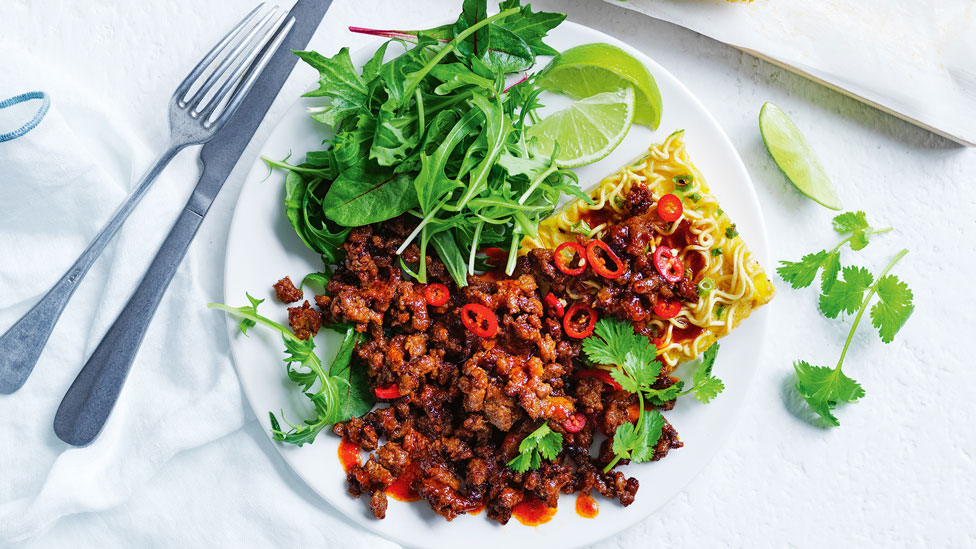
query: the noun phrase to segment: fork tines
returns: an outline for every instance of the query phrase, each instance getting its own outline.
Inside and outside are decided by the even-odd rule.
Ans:
[[[189,116],[197,120],[206,128],[213,126],[225,115],[232,114],[259,73],[290,29],[294,21],[288,17],[288,12],[276,6],[268,6],[263,2],[253,10],[224,37],[204,58],[178,87],[173,97],[174,104],[181,109],[189,108]]]

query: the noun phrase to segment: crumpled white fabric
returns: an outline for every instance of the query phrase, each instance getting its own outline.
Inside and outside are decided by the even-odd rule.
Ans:
[[[233,198],[227,188],[214,206],[170,286],[146,336],[120,400],[100,437],[89,448],[74,448],[58,440],[51,425],[61,398],[141,277],[199,177],[196,147],[182,152],[163,173],[74,294],[29,380],[16,394],[0,396],[0,547],[104,547],[325,546],[373,549],[398,546],[366,532],[331,508],[285,465],[247,405],[231,361],[223,317],[204,305],[222,296],[224,246],[207,240],[208,233],[224,233]],[[0,100],[31,90],[48,92],[51,108],[40,124],[21,138],[0,144],[0,332],[5,331],[41,297],[91,241],[165,145],[165,105],[147,105],[147,121],[156,112],[156,123],[135,127],[75,81],[62,80],[57,70],[28,57],[19,62],[0,56]],[[0,134],[19,126],[33,115],[36,101],[0,112]],[[299,94],[297,87],[281,93]]]
[[[203,305],[212,293],[203,287],[219,281],[201,261],[202,251],[198,245],[185,259],[158,311],[117,406],[100,437],[88,448],[74,448],[58,440],[52,429],[53,416],[64,393],[142,275],[199,175],[189,150],[160,177],[122,230],[83,281],[64,313],[28,382],[17,392],[0,398],[0,546],[35,536],[63,516],[106,510],[119,504],[177,454],[219,438],[241,427],[246,420],[239,385],[226,351],[226,341],[214,342],[209,334],[214,317]],[[164,143],[149,143],[129,125],[113,116],[111,107],[84,93],[78,82],[59,81],[56,70],[45,70],[29,58],[20,64],[0,59],[0,99],[37,89],[49,93],[52,107],[40,124],[26,135],[0,145],[0,331],[4,331],[40,298],[85,248],[142,175]],[[31,101],[0,118],[14,126],[0,129],[2,134],[27,120],[12,122],[16,115],[32,116],[37,104]]]

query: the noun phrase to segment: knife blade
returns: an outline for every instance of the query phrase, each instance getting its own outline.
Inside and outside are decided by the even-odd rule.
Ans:
[[[76,446],[87,446],[98,436],[116,403],[153,315],[200,225],[217,195],[244,151],[298,60],[290,51],[304,49],[331,4],[331,0],[298,0],[289,13],[294,23],[234,115],[217,136],[203,147],[200,153],[203,171],[188,201],[138,286],[113,324],[108,330],[63,398],[54,420],[54,431],[61,440]]]

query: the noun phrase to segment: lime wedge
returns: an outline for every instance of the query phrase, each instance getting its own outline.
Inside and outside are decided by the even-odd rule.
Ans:
[[[779,107],[767,102],[763,105],[759,117],[759,126],[766,149],[774,162],[794,186],[809,198],[832,210],[840,210],[844,207],[830,180],[807,141],[796,126]]]
[[[576,101],[569,107],[551,114],[528,129],[528,137],[536,139],[540,154],[551,155],[558,141],[559,147],[555,161],[558,166],[568,168],[581,166],[595,162],[607,156],[625,137],[634,120],[635,108],[635,95],[632,88],[627,88],[601,93]]]
[[[539,86],[559,91],[575,99],[583,99],[599,93],[630,87],[635,91],[635,123],[656,129],[660,122],[662,107],[661,95],[654,78],[642,62],[618,47],[603,43],[593,43],[575,47],[558,54],[542,72],[537,80]]]

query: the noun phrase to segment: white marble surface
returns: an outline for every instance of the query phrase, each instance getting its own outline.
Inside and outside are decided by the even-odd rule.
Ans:
[[[570,19],[626,40],[664,65],[685,83],[715,115],[740,152],[754,180],[766,217],[774,259],[795,259],[806,252],[832,246],[836,239],[829,226],[830,213],[798,194],[783,178],[763,150],[756,120],[763,101],[773,101],[789,113],[815,146],[848,207],[866,210],[871,220],[897,228],[848,261],[878,269],[903,246],[912,251],[895,270],[915,291],[916,312],[892,345],[883,345],[865,322],[855,339],[844,370],[863,383],[868,395],[861,403],[839,410],[842,427],[825,432],[791,414],[790,363],[798,357],[824,365],[836,361],[848,324],[824,319],[816,311],[814,290],[794,292],[779,281],[768,342],[755,356],[763,364],[749,403],[724,449],[696,480],[668,506],[635,527],[601,543],[598,547],[669,546],[761,546],[886,545],[973,546],[976,542],[976,404],[976,372],[968,349],[976,306],[971,281],[976,262],[976,153],[692,32],[593,0],[535,1],[537,7],[567,11]],[[102,512],[68,515],[43,532],[18,544],[26,547],[85,546],[298,546],[336,545],[329,526],[340,519],[291,472],[275,452],[247,408],[242,406],[243,427],[158,465],[155,475],[118,505]],[[127,118],[150,146],[162,147],[166,130],[162,109],[174,85],[226,26],[251,7],[252,0],[175,0],[168,2],[5,0],[0,7],[0,54],[19,55],[26,51],[101,94]],[[219,299],[226,231],[245,170],[273,123],[310,79],[306,70],[290,79],[204,224],[191,249],[193,272],[182,271]],[[456,0],[395,1],[337,0],[319,31],[333,50],[363,42],[343,29],[351,24],[384,28],[414,28],[456,14]],[[374,537],[352,533],[342,546],[370,546]],[[224,338],[222,320],[213,317],[213,338]],[[39,421],[49,421],[53,410],[29,411]],[[177,164],[191,171],[194,160],[186,153]],[[0,476],[17,474],[0,464]]]

